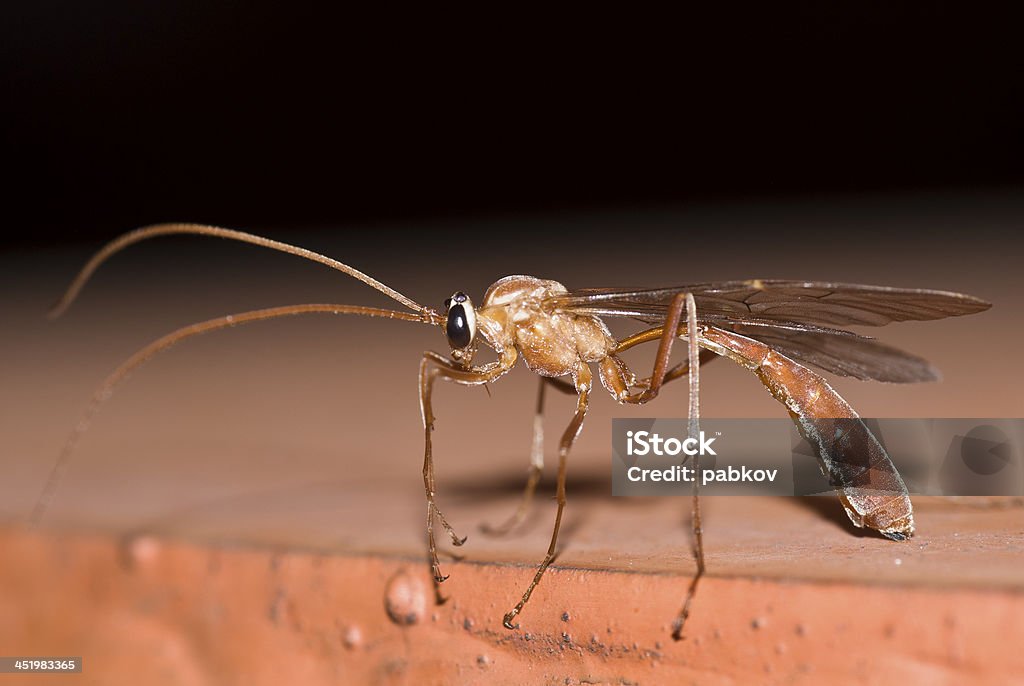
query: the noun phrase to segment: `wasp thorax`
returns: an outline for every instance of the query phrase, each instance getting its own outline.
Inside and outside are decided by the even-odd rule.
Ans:
[[[459,350],[467,348],[472,344],[476,333],[476,314],[471,300],[465,293],[457,292],[445,301],[447,316],[445,331],[450,345],[453,350]]]

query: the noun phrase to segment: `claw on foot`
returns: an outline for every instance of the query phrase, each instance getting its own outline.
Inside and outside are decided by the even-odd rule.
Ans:
[[[673,629],[671,635],[674,641],[679,641],[683,639],[682,628],[683,630],[684,620],[678,617],[673,623]]]

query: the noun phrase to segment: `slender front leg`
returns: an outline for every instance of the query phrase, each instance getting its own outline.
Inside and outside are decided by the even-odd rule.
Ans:
[[[578,395],[577,408],[574,416],[561,439],[559,449],[559,466],[557,480],[557,511],[548,550],[533,579],[521,599],[511,611],[504,616],[503,623],[506,628],[514,629],[513,620],[522,610],[550,563],[554,559],[560,525],[566,500],[565,489],[568,455],[581,429],[588,407],[588,399],[592,384],[592,375],[588,366],[581,361],[576,373],[576,388]]]
[[[427,504],[427,534],[430,565],[435,585],[442,583],[447,577],[440,572],[433,527],[435,517],[439,520],[455,546],[461,546],[467,539],[457,535],[435,503],[435,485],[431,435],[435,421],[431,401],[434,380],[438,378],[466,385],[480,385],[494,380],[511,370],[517,360],[514,348],[504,350],[500,359],[487,365],[465,369],[459,368],[442,356],[432,352],[426,352],[421,361],[419,373],[420,400],[425,439],[423,478]]]
[[[457,536],[437,506],[435,500],[435,486],[431,434],[434,424],[431,400],[434,381],[439,373],[439,369],[429,367],[429,358],[425,357],[421,360],[420,373],[420,391],[425,437],[425,448],[423,468],[423,479],[427,502],[426,525],[431,572],[436,585],[447,579],[447,575],[442,575],[440,571],[433,528],[435,517],[439,517],[455,546],[461,546],[467,538]]]
[[[537,403],[534,418],[530,466],[527,481],[520,504],[512,516],[501,525],[493,526],[486,524],[481,525],[481,531],[487,535],[496,536],[502,536],[514,529],[524,520],[541,477],[544,463],[543,440],[543,416],[546,386],[550,384],[564,393],[575,393],[574,386],[558,379],[547,377],[540,377]]]

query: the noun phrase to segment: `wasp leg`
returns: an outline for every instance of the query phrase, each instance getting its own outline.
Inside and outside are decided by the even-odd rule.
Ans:
[[[636,383],[623,361],[614,354],[602,361],[600,368],[602,382],[620,403],[644,404],[656,397],[662,385],[685,374],[689,376],[689,432],[692,438],[699,435],[699,369],[702,362],[718,356],[714,351],[710,356],[698,348],[703,331],[697,325],[695,302],[691,294],[681,293],[674,298],[668,310],[664,325],[641,332],[624,340],[617,346],[616,354],[638,344],[660,339],[654,367],[648,379]],[[673,639],[680,640],[699,581],[705,573],[702,524],[699,494],[699,456],[694,456],[695,478],[693,482],[692,519],[697,572],[690,585],[682,607],[674,623]],[[688,361],[669,370],[668,364],[674,340],[685,334],[688,340]],[[640,387],[641,391],[632,394],[629,390],[631,386]],[[681,326],[684,308],[686,312],[686,325]]]
[[[589,396],[592,384],[592,374],[588,366],[581,361],[576,372],[575,385],[578,395],[576,412],[562,436],[559,447],[559,464],[556,489],[557,511],[548,550],[533,579],[521,599],[512,610],[504,616],[503,623],[506,628],[515,629],[512,621],[522,610],[549,565],[554,558],[560,526],[566,500],[565,490],[568,455],[582,427],[588,407]]]
[[[575,386],[559,379],[548,377],[540,377],[538,396],[533,427],[533,436],[530,465],[527,482],[519,505],[514,513],[503,523],[497,526],[486,524],[481,525],[481,532],[491,536],[504,536],[521,524],[529,510],[537,486],[541,478],[544,463],[543,440],[543,415],[545,396],[545,390],[548,383],[566,394],[575,394]]]
[[[455,546],[461,546],[467,539],[457,535],[437,505],[435,498],[435,480],[431,436],[435,421],[431,400],[434,382],[437,378],[465,385],[481,385],[495,380],[509,371],[515,365],[517,354],[511,347],[504,352],[499,360],[482,366],[462,369],[443,356],[427,351],[421,361],[419,373],[420,398],[425,440],[423,478],[427,504],[426,524],[430,565],[438,600],[442,600],[436,586],[447,578],[440,570],[434,534],[434,523],[435,517],[439,520]]]

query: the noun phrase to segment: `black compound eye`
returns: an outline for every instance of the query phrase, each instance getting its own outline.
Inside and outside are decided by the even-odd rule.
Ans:
[[[446,332],[450,345],[454,348],[465,348],[472,342],[472,334],[464,305],[460,304],[454,304],[449,308],[446,326]]]
[[[465,293],[457,292],[445,301],[445,305],[447,312],[446,333],[451,349],[463,349],[468,347],[472,344],[476,331],[476,315],[471,301]]]

